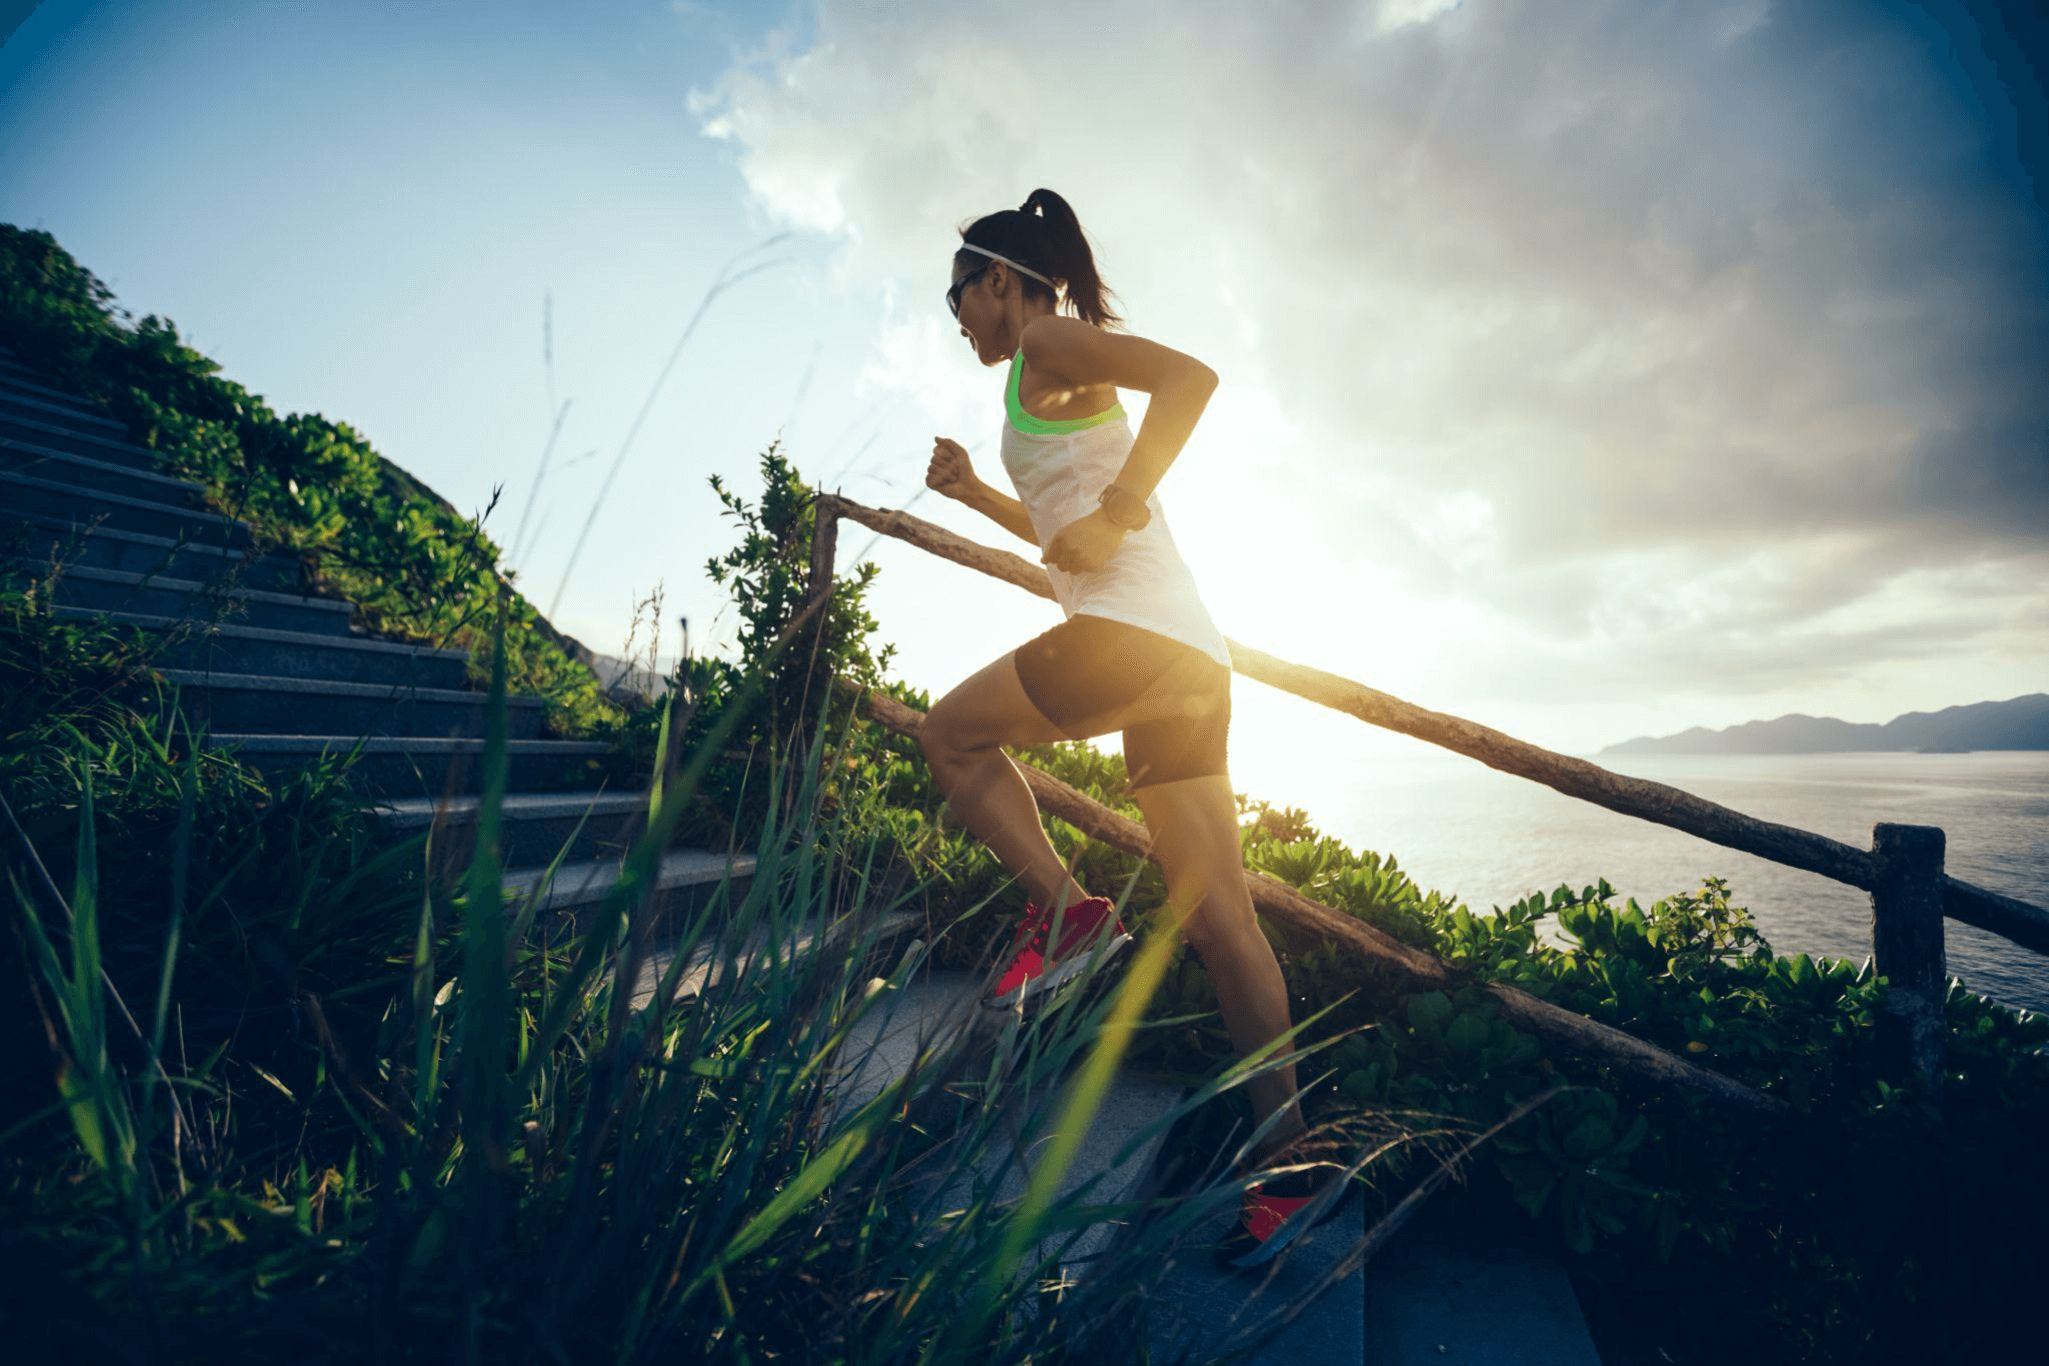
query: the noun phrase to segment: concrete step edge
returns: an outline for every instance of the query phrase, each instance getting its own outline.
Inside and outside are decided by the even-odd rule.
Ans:
[[[65,577],[80,577],[95,581],[165,589],[171,591],[197,594],[205,591],[207,586],[199,582],[89,566],[74,566],[65,571]],[[281,593],[271,590],[232,587],[223,590],[228,596],[243,600],[353,616],[355,605],[347,600]]]
[[[593,820],[646,812],[649,797],[641,793],[570,792],[566,793],[506,793],[502,799],[500,815],[513,820],[535,820],[558,816],[581,817],[587,810]],[[474,821],[481,805],[482,797],[474,794],[437,798],[426,797],[387,799],[373,808],[388,827],[398,830],[418,828],[432,823],[438,813],[445,810],[454,824]]]
[[[655,881],[657,889],[665,891],[719,881],[727,877],[751,876],[758,864],[754,854],[728,856],[707,850],[673,849],[665,853]],[[623,863],[615,858],[563,864],[539,900],[538,910],[549,911],[599,900],[617,882]],[[546,867],[509,870],[501,880],[507,890],[529,895],[537,888],[546,872]]]
[[[180,542],[171,538],[102,525],[86,529],[86,540],[99,537],[159,548],[167,552],[182,551],[216,556],[239,563],[243,558],[236,550],[193,541]],[[11,508],[0,508],[0,520],[36,525],[53,531],[79,529],[79,524],[65,521],[45,514],[21,512]],[[273,568],[298,568],[298,560],[274,552],[255,556],[255,564],[269,563]]]
[[[767,949],[759,931],[745,945],[723,952],[717,943],[698,944],[677,981],[675,1000],[688,1000],[702,992],[718,968],[737,970],[763,961]],[[822,935],[815,927],[807,927],[784,945],[785,961],[792,962],[843,942],[860,928],[841,920],[828,927]],[[636,1010],[651,1002],[660,974],[673,962],[674,954],[658,952],[643,966],[640,978],[634,985],[631,1003]],[[920,911],[901,910],[888,914],[872,926],[879,943],[923,927],[926,919]],[[747,875],[755,871],[750,855]]]
[[[314,648],[329,648],[468,660],[468,651],[444,649],[367,637],[329,635],[225,624],[210,627],[211,634],[238,639]],[[98,618],[162,631],[181,624],[188,620],[158,615],[110,611],[56,604],[51,610],[58,615]]]
[[[467,690],[423,687],[401,684],[357,683],[332,680],[180,669],[158,669],[163,678],[185,687],[219,691],[235,690],[303,693],[316,696],[339,696],[378,700],[390,699],[476,705],[480,707],[488,704],[489,694]],[[538,695],[516,694],[507,697],[508,707],[539,708],[546,704]]]
[[[150,484],[157,484],[197,495],[205,493],[205,485],[197,482],[125,465],[112,464],[79,454],[36,445],[0,434],[0,450],[25,453],[38,463],[49,462],[78,466]]]
[[[13,412],[0,412],[0,422],[28,428],[44,436],[65,436],[71,440],[81,440],[98,451],[126,459],[146,473],[156,473],[155,465],[161,465],[164,454],[153,446],[139,445],[124,427],[122,436],[101,436],[96,432],[84,432],[56,422],[48,422]]]
[[[126,434],[127,428],[122,422],[91,406],[90,400],[21,377],[14,371],[0,369],[0,396],[16,403],[46,410],[58,415]],[[64,400],[54,404],[50,399]],[[91,435],[82,431],[77,435]]]
[[[219,747],[232,747],[247,753],[269,753],[284,754],[336,750],[347,752],[361,742],[364,754],[399,753],[421,753],[448,755],[483,752],[487,740],[481,737],[348,736],[210,733],[207,743]],[[515,757],[535,756],[562,757],[609,754],[612,745],[601,741],[554,740],[505,740],[508,755]]]
[[[83,500],[138,509],[202,523],[208,523],[237,528],[253,536],[254,527],[246,521],[201,509],[184,507],[20,474],[0,468],[0,484],[15,484],[79,497]]]
[[[115,436],[70,428],[14,413],[0,412],[0,421],[34,429],[46,434],[58,434],[137,462],[146,470],[160,462],[160,451],[139,444],[122,429],[123,435]]]

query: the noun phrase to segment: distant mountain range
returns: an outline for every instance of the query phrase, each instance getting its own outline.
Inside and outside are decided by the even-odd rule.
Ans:
[[[2035,693],[2002,701],[1956,706],[1932,713],[1911,712],[1882,725],[1795,714],[1711,731],[1698,727],[1665,737],[1641,737],[1606,747],[1601,754],[1780,754],[1879,751],[1956,752],[1978,750],[2049,750],[2049,694]]]
[[[596,651],[590,651],[588,661],[608,694],[613,695],[629,691],[644,696],[658,698],[666,689],[666,677],[653,671],[637,661],[629,661]]]

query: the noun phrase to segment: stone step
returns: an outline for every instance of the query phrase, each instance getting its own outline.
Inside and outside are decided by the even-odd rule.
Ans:
[[[42,380],[48,382],[47,377],[39,370],[32,368],[27,362],[29,357],[7,346],[0,345],[0,368],[19,373],[29,378]]]
[[[89,488],[180,506],[200,506],[205,487],[195,481],[169,475],[129,461],[111,459],[107,450],[73,450],[50,438],[50,433],[32,433],[21,430],[20,424],[0,420],[0,466],[73,486]]]
[[[1228,1338],[1312,1291],[1365,1235],[1365,1203],[1356,1191],[1346,1196],[1337,1213],[1256,1274],[1228,1273],[1215,1268],[1208,1247],[1228,1233],[1238,1218],[1235,1202],[1223,1202],[1164,1265],[1142,1328],[1152,1360],[1205,1359]],[[1197,1131],[1192,1114],[1172,1119],[1191,1097],[1188,1089],[1126,1068],[1117,1074],[1059,1188],[1064,1196],[1094,1178],[1086,1202],[1108,1204],[1194,1191],[1202,1164],[1187,1148]],[[929,1069],[991,1015],[977,1003],[985,984],[981,974],[933,972],[914,979],[892,1000],[877,1003],[851,1032],[835,1067],[835,1114],[849,1113],[922,1058]],[[1037,1096],[1015,1090],[1007,1096],[996,1150],[947,1182],[936,1206],[942,1213],[966,1207],[983,1181],[999,1203],[1017,1200],[1027,1189],[1058,1110],[1062,1077],[1049,1080]],[[1356,1269],[1317,1296],[1290,1322],[1253,1341],[1250,1360],[1269,1366],[1367,1362],[1364,1279]],[[1063,1276],[1079,1281],[1128,1229],[1123,1221],[1093,1225],[1063,1249],[1064,1234],[1043,1243],[1036,1256],[1060,1255]]]
[[[1231,1200],[1209,1213],[1178,1251],[1168,1256],[1148,1303],[1144,1334],[1152,1360],[1208,1360],[1227,1349],[1250,1348],[1239,1360],[1259,1366],[1293,1366],[1297,1362],[1358,1363],[1378,1361],[1367,1350],[1366,1300],[1362,1273],[1356,1269],[1318,1290],[1367,1234],[1367,1203],[1355,1185],[1325,1222],[1305,1233],[1266,1264],[1237,1272],[1217,1268],[1209,1248],[1232,1231],[1240,1214]],[[1224,1171],[1232,1154],[1201,1151],[1196,1115],[1190,1114],[1172,1128],[1144,1193],[1157,1198],[1197,1190],[1208,1171]],[[1305,1297],[1309,1301],[1285,1325],[1271,1322]]]
[[[44,386],[61,395],[82,402],[89,402],[52,374],[23,364],[20,356],[13,353],[0,354],[0,375],[20,380],[24,383]]]
[[[181,642],[170,646],[152,662],[159,668],[177,668],[258,675],[312,678],[361,683],[406,684],[418,687],[459,688],[466,682],[468,653],[360,636],[337,637],[222,623],[196,632]],[[161,634],[179,625],[177,618],[59,606],[52,609],[55,615],[98,619]]]
[[[507,793],[500,808],[500,856],[502,864],[515,868],[544,867],[568,846],[564,864],[620,859],[643,827],[649,799],[645,793],[577,791],[561,793]],[[399,798],[381,804],[378,810],[387,829],[404,836],[425,831],[440,814],[444,825],[433,840],[437,851],[458,862],[467,860],[473,850],[480,798],[472,794],[442,798]]]
[[[190,723],[218,731],[251,734],[298,733],[401,736],[483,736],[489,695],[476,691],[337,682],[325,679],[166,669],[163,677],[179,686],[182,706]],[[543,739],[543,700],[530,694],[507,697],[507,737],[514,740]]]
[[[64,452],[141,472],[162,473],[161,453],[136,443],[120,431],[104,435],[101,429],[81,430],[66,427],[64,418],[51,414],[32,415],[27,410],[0,407],[0,439]]]
[[[704,906],[724,882],[727,907],[737,906],[748,893],[758,863],[754,855],[674,847],[664,853],[655,881],[656,896],[671,917],[682,917]],[[589,918],[616,882],[622,865],[618,857],[564,864],[540,893],[535,917],[567,917],[579,934],[589,930]],[[700,945],[678,983],[678,998],[699,992],[721,956],[731,962],[734,953],[720,954],[713,946]],[[650,1001],[663,973],[674,958],[673,948],[651,953],[635,983],[631,1000],[636,1009]],[[525,896],[541,885],[546,865],[508,871],[502,885]],[[816,936],[801,936],[786,948],[798,952],[807,951]]]
[[[1252,1349],[1236,1359],[1250,1366],[1293,1366],[1297,1363],[1380,1363],[1369,1347],[1361,1272],[1355,1270],[1321,1291],[1316,1289],[1366,1234],[1365,1203],[1354,1190],[1328,1221],[1304,1234],[1267,1265],[1242,1273],[1217,1269],[1206,1247],[1229,1234],[1239,1216],[1229,1207],[1210,1217],[1179,1254],[1172,1256],[1147,1308],[1146,1339],[1154,1361],[1207,1360],[1236,1337]],[[1293,1301],[1314,1295],[1300,1313],[1282,1325],[1271,1324]],[[1456,1357],[1469,1362],[1521,1362],[1521,1357]]]
[[[254,627],[332,637],[349,637],[354,606],[346,600],[227,587],[212,595],[204,583],[118,570],[73,566],[57,580],[53,602],[99,611],[210,621],[218,611],[223,620]]]
[[[26,378],[20,371],[0,371],[0,418],[12,415],[54,425],[63,430],[95,433],[120,440],[128,435],[126,426],[83,395],[67,391],[40,380]]]
[[[89,524],[97,520],[113,528],[237,549],[253,543],[249,523],[199,509],[81,487],[0,467],[0,506],[70,524]]]
[[[206,739],[209,746],[235,752],[242,761],[277,778],[305,768],[326,753],[342,757],[362,746],[350,771],[351,779],[370,795],[383,797],[473,793],[481,790],[483,739],[465,737],[353,736],[214,733]],[[602,775],[604,758],[612,748],[603,742],[535,739],[507,741],[508,791],[563,791],[586,785]]]
[[[915,1065],[929,1069],[966,1041],[969,1034],[993,1015],[985,1015],[979,1002],[986,985],[982,974],[926,970],[919,971],[898,990],[876,1003],[851,1030],[832,1066],[834,1091],[833,1119],[847,1118]]]
[[[1558,1249],[1513,1205],[1505,1212],[1478,1209],[1467,1187],[1447,1182],[1379,1249],[1368,1264],[1365,1297],[1368,1324],[1367,1361],[1396,1366],[1465,1361],[1513,1361],[1531,1366],[1603,1366]]]
[[[74,549],[70,542],[77,537],[75,565],[205,582],[217,575],[239,573],[242,587],[275,592],[293,593],[302,583],[300,562],[286,555],[262,555],[247,559],[247,553],[116,529],[103,525],[88,530],[56,518],[18,512],[12,506],[0,509],[0,555],[26,556],[44,565]]]
[[[45,380],[0,346],[0,553],[28,566],[70,553],[53,611],[165,633],[203,606],[207,582],[240,565],[245,578],[222,594],[242,610],[240,620],[195,631],[156,659],[192,721],[211,730],[207,742],[281,778],[328,754],[358,752],[351,777],[383,800],[378,812],[394,834],[428,829],[439,816],[437,855],[460,864],[474,845],[487,695],[465,688],[467,654],[350,635],[351,603],[276,592],[302,583],[301,566],[288,557],[234,555],[251,544],[248,524],[204,510],[201,485],[159,473],[157,453],[134,443],[121,423]],[[499,848],[508,889],[539,893],[545,914],[574,926],[598,905],[617,877],[620,858],[645,821],[646,794],[561,789],[588,782],[611,749],[606,744],[542,739],[543,704],[537,697],[508,698],[509,792],[501,799]],[[715,894],[741,899],[751,882],[755,858],[676,848],[663,855],[656,889],[672,910],[685,911]],[[684,991],[695,990],[725,957],[708,947],[686,975]],[[549,860],[570,860],[541,888]]]
[[[1170,1125],[1173,1111],[1185,1099],[1187,1089],[1122,1067],[1113,1077],[1069,1165],[1056,1187],[1056,1199],[1074,1198],[1087,1205],[1106,1205],[1134,1200],[1146,1184]],[[1035,1091],[1017,1088],[1002,1109],[997,1143],[970,1172],[961,1172],[941,1196],[940,1213],[964,1210],[983,1192],[990,1192],[997,1205],[1012,1205],[1025,1196],[1051,1143],[1064,1101],[1064,1075]],[[1123,1227],[1124,1220],[1098,1222],[1075,1234],[1066,1232],[1044,1239],[1024,1257],[1026,1264],[1057,1255],[1062,1276],[1072,1282],[1084,1275]]]
[[[674,1000],[691,999],[737,970],[766,967],[768,947],[765,934],[758,928],[736,946],[702,942],[694,948],[676,983]],[[802,928],[783,945],[783,961],[795,964],[819,951],[834,949],[862,932],[871,933],[877,945],[891,943],[926,926],[925,916],[921,911],[901,910],[887,914],[870,926],[857,926],[842,920],[821,931],[814,925]],[[638,1010],[651,1003],[662,976],[674,962],[677,950],[672,946],[653,950],[642,965],[628,1002]],[[734,874],[726,905],[737,906],[748,894],[755,867],[752,856],[738,856],[734,862]],[[720,873],[689,885],[699,888],[716,888]],[[671,851],[698,855],[717,862],[722,857],[709,851]],[[701,906],[709,891],[693,893]],[[670,900],[672,911],[680,903]]]
[[[966,1049],[976,1051],[969,1075],[988,1075],[988,1061],[1018,1053],[1020,1023],[1012,1012],[990,1010],[979,1003],[989,984],[985,974],[924,969],[872,1006],[850,1032],[832,1066],[834,1118],[845,1118],[915,1066],[936,1079],[949,1056]],[[1153,1167],[1188,1088],[1123,1068],[1115,1076],[1057,1190],[1065,1198],[1093,1180],[1083,1202],[1104,1205],[1132,1199],[1149,1184]],[[1035,1090],[1026,1086],[1021,1071],[997,1064],[1005,1077],[995,1140],[972,1166],[929,1183],[922,1194],[932,1199],[935,1233],[985,1191],[998,1204],[1016,1203],[1029,1188],[1064,1103],[1065,1074],[1044,1079]],[[1122,1226],[1099,1222],[1069,1240],[1066,1232],[1044,1241],[1027,1259],[1059,1255],[1063,1274],[1076,1279],[1105,1249]],[[958,1085],[944,1089],[948,1097],[974,1092]],[[929,1096],[913,1103],[923,1112]]]
[[[151,475],[164,472],[161,455],[122,436],[97,436],[91,432],[73,432],[53,422],[0,412],[0,440],[73,455]]]
[[[1273,1280],[1247,1301],[1259,1279],[1219,1271],[1203,1256],[1176,1257],[1156,1289],[1147,1329],[1154,1360],[1218,1354],[1249,1327],[1254,1350],[1242,1360],[1266,1366],[1289,1366],[1298,1361],[1352,1361],[1399,1366],[1450,1361],[1530,1363],[1534,1366],[1602,1366],[1559,1251],[1517,1207],[1497,1197],[1484,1206],[1468,1184],[1447,1179],[1404,1215],[1405,1190],[1390,1191],[1374,1203],[1388,1212],[1378,1217],[1355,1187],[1331,1221],[1310,1232],[1298,1247],[1276,1258]],[[1334,1284],[1270,1339],[1257,1328],[1260,1319],[1314,1286],[1374,1228],[1374,1217],[1394,1218],[1393,1232],[1372,1252],[1364,1267]],[[1222,1236],[1233,1216],[1225,1211],[1201,1232],[1203,1240]],[[1192,1161],[1179,1172],[1162,1172],[1162,1188],[1187,1183]],[[1169,1146],[1185,1139],[1178,1127]]]
[[[0,374],[47,386],[56,386],[60,383],[55,376],[23,363],[23,356],[0,349]]]

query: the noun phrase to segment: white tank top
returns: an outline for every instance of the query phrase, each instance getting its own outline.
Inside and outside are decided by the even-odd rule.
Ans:
[[[1145,628],[1192,646],[1230,669],[1232,662],[1227,643],[1204,606],[1193,577],[1177,549],[1156,489],[1146,500],[1152,518],[1142,530],[1128,533],[1110,559],[1095,570],[1076,575],[1045,565],[1056,598],[1067,617],[1085,613]],[[1096,510],[1099,492],[1117,479],[1135,438],[1120,405],[1093,418],[1053,424],[1025,413],[1017,396],[1022,352],[1013,358],[1008,380],[1007,409],[1000,450],[1002,461],[1027,512],[1042,550],[1060,529]],[[1056,428],[1048,431],[1020,431],[1019,417],[1028,425]]]

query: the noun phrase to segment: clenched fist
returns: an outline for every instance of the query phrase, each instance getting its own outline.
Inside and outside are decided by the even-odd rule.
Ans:
[[[933,455],[928,467],[927,486],[945,496],[964,502],[982,485],[971,466],[966,450],[951,438],[935,437]]]

